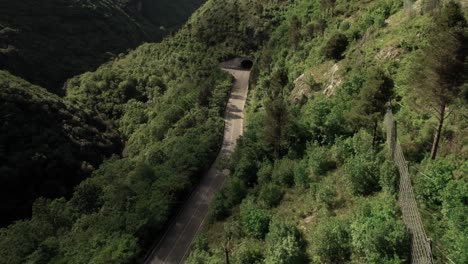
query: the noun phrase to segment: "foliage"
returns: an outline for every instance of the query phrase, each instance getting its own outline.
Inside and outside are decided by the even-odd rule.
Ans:
[[[265,263],[292,264],[299,263],[303,263],[304,259],[303,251],[302,250],[303,244],[301,236],[299,232],[295,226],[287,224],[276,223],[272,225],[269,233],[267,234],[266,239],[267,253],[266,251]]]
[[[103,116],[93,111],[82,108],[78,105],[74,105],[48,92],[44,89],[36,86],[0,70],[0,96],[2,103],[0,107],[0,114],[2,118],[2,129],[0,135],[0,161],[0,194],[1,200],[0,204],[3,214],[0,224],[5,225],[13,220],[30,216],[32,203],[38,196],[53,197],[59,197],[67,195],[73,191],[73,187],[90,174],[105,158],[121,150],[121,145],[119,133],[111,123],[107,122]]]
[[[291,186],[294,182],[294,170],[295,162],[289,159],[285,158],[277,161],[274,166],[272,176],[272,181],[278,184],[287,186]]]
[[[253,200],[247,199],[240,205],[240,216],[242,225],[244,232],[250,236],[258,238],[263,238],[268,231],[271,219],[271,215],[269,211],[265,209],[261,209],[254,205]]]
[[[258,264],[263,263],[263,254],[264,254],[261,247],[256,243],[252,241],[247,241],[247,243],[242,244],[236,251],[234,255],[234,259],[233,263],[238,264],[250,263],[254,264]]]
[[[449,1],[442,9],[439,15],[434,19],[434,23],[430,29],[428,40],[429,44],[422,50],[418,54],[417,62],[413,66],[411,73],[411,83],[414,88],[415,103],[437,118],[438,125],[434,135],[434,139],[431,152],[431,159],[435,159],[436,157],[446,116],[446,107],[450,106],[460,94],[462,87],[467,80],[466,76],[467,66],[466,59],[468,55],[467,49],[465,48],[468,44],[468,25],[467,21],[463,15],[460,5],[453,1]]]
[[[312,248],[314,257],[313,261],[317,263],[345,263],[349,261],[351,256],[351,242],[350,227],[348,222],[343,220],[329,219],[323,219],[316,228],[313,235],[315,243],[314,243]]]
[[[346,50],[348,46],[349,42],[346,36],[345,35],[340,33],[340,34],[333,35],[327,42],[323,52],[324,52],[325,57],[329,59],[340,60],[343,58],[343,54]]]
[[[451,160],[447,159],[439,159],[433,162],[426,160],[421,164],[426,166],[423,173],[419,175],[416,179],[416,194],[421,202],[426,206],[430,208],[436,208],[442,206],[442,200],[443,194],[445,190],[448,185],[453,179],[453,171],[455,170],[456,166]]]
[[[261,201],[268,207],[274,207],[278,205],[281,200],[283,196],[283,193],[281,189],[277,184],[273,183],[269,183],[261,186],[259,192],[258,196],[260,200]]]
[[[401,261],[409,258],[410,240],[405,227],[395,208],[395,201],[389,194],[383,193],[375,198],[362,204],[357,212],[351,225],[352,246],[358,257],[368,263],[380,263],[394,259]]]
[[[92,1],[88,0],[69,1],[55,0],[38,3],[32,0],[20,1],[7,0],[0,3],[0,42],[2,47],[10,47],[4,52],[0,52],[0,67],[35,84],[40,85],[57,94],[63,94],[62,86],[67,79],[75,75],[91,70],[120,53],[148,41],[159,41],[167,32],[159,27],[170,29],[179,26],[203,1],[169,1],[143,1],[143,8],[141,14],[138,9],[138,1],[118,0],[107,1],[103,0]],[[177,5],[177,10],[173,9],[173,5]]]

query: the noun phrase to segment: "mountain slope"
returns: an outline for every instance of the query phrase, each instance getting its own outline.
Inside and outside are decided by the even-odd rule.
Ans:
[[[1,147],[0,156],[0,189],[1,197],[0,208],[2,212],[1,225],[5,225],[16,219],[29,217],[33,201],[40,196],[54,198],[68,195],[79,182],[87,177],[104,159],[114,153],[120,153],[122,145],[118,131],[100,115],[71,104],[39,87],[33,85],[4,71],[0,71],[0,97],[2,102],[0,106],[1,124],[0,143]]]
[[[451,1],[421,9],[421,3],[433,3],[437,1],[410,1],[388,0],[360,1],[299,1],[289,4],[281,15],[284,19],[275,28],[270,39],[256,54],[246,115],[246,130],[230,162],[231,175],[211,206],[211,216],[202,233],[195,242],[187,264],[231,262],[236,263],[410,263],[410,240],[397,203],[399,174],[387,155],[383,119],[388,106],[396,113],[399,137],[406,157],[411,161],[410,169],[419,208],[428,236],[432,238],[435,263],[465,262],[468,256],[463,249],[466,244],[467,185],[466,116],[468,105],[461,87],[453,87],[455,97],[448,108],[452,113],[447,121],[438,158],[430,160],[431,145],[439,119],[430,105],[432,97],[421,97],[431,89],[426,86],[418,94],[417,71],[430,66],[420,62],[421,58],[439,56],[452,47],[460,61],[446,76],[464,70],[464,76],[460,78],[466,90],[466,70],[467,24],[458,4]],[[437,60],[433,71],[450,68],[448,60]],[[445,81],[435,78],[426,69],[422,78],[444,85]],[[450,32],[455,40],[441,32]],[[437,36],[446,37],[436,42]]]
[[[141,1],[100,0],[96,1],[82,0],[75,1],[69,0],[36,1],[32,0],[20,1],[7,0],[0,3],[0,68],[26,79],[31,82],[42,86],[57,94],[63,94],[62,86],[66,79],[78,74],[95,68],[113,56],[145,42],[161,40],[166,33],[159,27],[174,28],[179,27],[203,1],[172,1],[172,5],[168,5],[163,1],[149,1],[141,3]],[[175,5],[180,5],[178,9],[173,9]]]

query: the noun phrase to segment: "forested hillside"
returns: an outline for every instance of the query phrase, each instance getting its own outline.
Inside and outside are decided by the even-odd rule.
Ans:
[[[114,154],[120,156],[126,139],[125,135],[106,113],[87,108],[78,102],[60,98],[53,94],[65,95],[65,81],[76,74],[90,70],[109,59],[118,57],[117,53],[139,45],[144,41],[159,40],[166,33],[158,29],[160,25],[165,25],[167,30],[180,26],[202,1],[173,1],[181,4],[179,10],[173,12],[164,0],[147,4],[137,1],[109,0],[89,1],[52,0],[54,1],[0,1],[0,68],[7,70],[1,72],[0,82],[2,86],[0,111],[2,115],[0,136],[1,140],[1,186],[4,199],[0,202],[2,210],[1,227],[15,220],[30,217],[33,201],[40,196],[50,198],[65,197],[69,198],[75,186],[90,175],[104,160]],[[121,92],[130,97],[132,83],[128,82]],[[44,88],[32,84],[18,77],[22,77],[34,83],[41,84]],[[171,23],[165,21],[166,17],[171,17]],[[147,13],[142,14],[143,7]],[[160,23],[157,27],[153,23]]]
[[[425,229],[433,242],[433,254],[436,263],[464,263],[468,261],[467,246],[467,187],[467,71],[466,64],[468,41],[467,23],[460,6],[453,1],[445,1],[444,5],[433,1],[376,0],[372,1],[299,1],[290,4],[280,14],[284,19],[276,26],[269,40],[257,53],[253,73],[245,134],[230,162],[231,175],[211,207],[211,221],[194,244],[188,263],[289,263],[410,263],[410,240],[397,203],[399,174],[389,157],[385,140],[384,115],[389,107],[396,115],[399,136],[403,150],[410,160],[410,170]]]
[[[129,263],[137,261],[155,240],[174,210],[197,182],[201,173],[211,164],[218,152],[222,139],[224,107],[232,84],[231,77],[219,69],[220,60],[238,54],[247,54],[260,45],[262,40],[257,38],[245,45],[242,36],[246,23],[251,25],[251,34],[266,35],[271,27],[270,17],[259,16],[257,22],[246,19],[254,12],[250,5],[240,6],[231,1],[210,1],[174,36],[158,44],[145,44],[125,55],[120,56],[105,64],[95,71],[76,76],[67,82],[64,102],[103,117],[118,130],[126,144],[121,157],[114,155],[95,170],[91,177],[78,185],[70,199],[38,199],[34,202],[31,220],[18,221],[6,228],[0,230],[0,263]],[[212,31],[212,39],[205,38],[206,30],[214,30],[208,27],[208,21],[216,21],[220,28],[218,32]],[[223,8],[233,11],[229,16],[218,12]]]
[[[29,83],[0,70],[0,97],[2,101],[0,106],[1,124],[2,132],[0,136],[0,193],[1,197],[0,208],[2,213],[1,226],[5,225],[16,219],[29,217],[33,200],[40,196],[52,198],[65,196],[69,196],[75,186],[89,175],[106,157],[110,157],[114,153],[120,153],[122,148],[120,134],[114,126],[102,115],[98,115],[94,112],[83,109],[49,93],[44,89]]]
[[[95,70],[74,77],[65,82],[62,99],[7,72],[0,72],[1,118],[0,179],[3,207],[9,210],[8,201],[32,203],[32,216],[0,229],[0,263],[139,263],[164,230],[165,226],[216,156],[222,140],[224,109],[233,78],[219,69],[219,62],[238,55],[254,56],[244,133],[232,158],[224,162],[231,172],[221,192],[217,194],[202,234],[195,241],[187,263],[410,263],[410,239],[397,204],[399,175],[388,154],[383,123],[387,109],[394,111],[401,145],[411,164],[410,169],[417,199],[427,233],[434,241],[435,263],[466,263],[468,190],[467,55],[468,39],[467,10],[456,1],[408,0],[297,0],[293,1],[207,0],[177,33],[159,43],[146,43],[127,53],[116,56]],[[143,34],[146,23],[156,24],[143,10],[143,20],[132,19],[131,34],[121,33],[126,36]],[[138,1],[115,1],[109,10],[122,11],[121,4],[133,11],[141,9]],[[1,54],[20,69],[25,69],[18,58],[9,57],[17,49],[5,45]],[[108,11],[107,0],[85,8]],[[0,36],[19,36],[14,27],[0,31]],[[173,7],[173,2],[160,1],[161,6]],[[33,179],[27,187],[18,180]],[[80,180],[73,193],[65,195]],[[86,1],[74,1],[82,8]],[[110,16],[105,19],[117,19],[121,16]]]
[[[67,79],[77,74],[92,70],[106,61],[122,52],[136,47],[144,42],[160,41],[162,37],[182,24],[204,1],[200,0],[173,0],[171,6],[165,1],[120,0],[53,0],[43,1],[27,0],[23,1],[5,0],[0,2],[0,68],[22,77],[35,84],[40,85],[57,94],[63,95],[62,85]]]

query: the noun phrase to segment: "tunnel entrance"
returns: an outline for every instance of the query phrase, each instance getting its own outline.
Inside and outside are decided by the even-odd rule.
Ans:
[[[252,60],[244,59],[243,61],[242,59],[241,66],[242,68],[247,69],[251,69],[253,66],[253,62]]]

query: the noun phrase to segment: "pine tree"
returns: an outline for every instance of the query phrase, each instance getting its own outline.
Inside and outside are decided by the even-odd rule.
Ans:
[[[448,116],[447,111],[447,107],[451,105],[460,93],[461,87],[466,80],[466,61],[468,50],[468,45],[467,22],[463,15],[459,4],[450,0],[435,19],[435,23],[431,29],[429,40],[429,44],[423,51],[418,62],[412,70],[412,85],[415,89],[415,95],[421,100],[420,104],[429,107],[429,111],[436,116],[438,123],[434,137],[431,152],[431,159],[435,159],[436,157],[442,133],[444,122]]]
[[[377,140],[377,133],[378,125],[386,111],[387,102],[389,101],[393,94],[394,83],[393,80],[386,76],[382,70],[378,68],[370,68],[367,74],[366,80],[354,105],[356,105],[349,114],[354,123],[360,126],[372,127],[372,146],[375,147]]]

